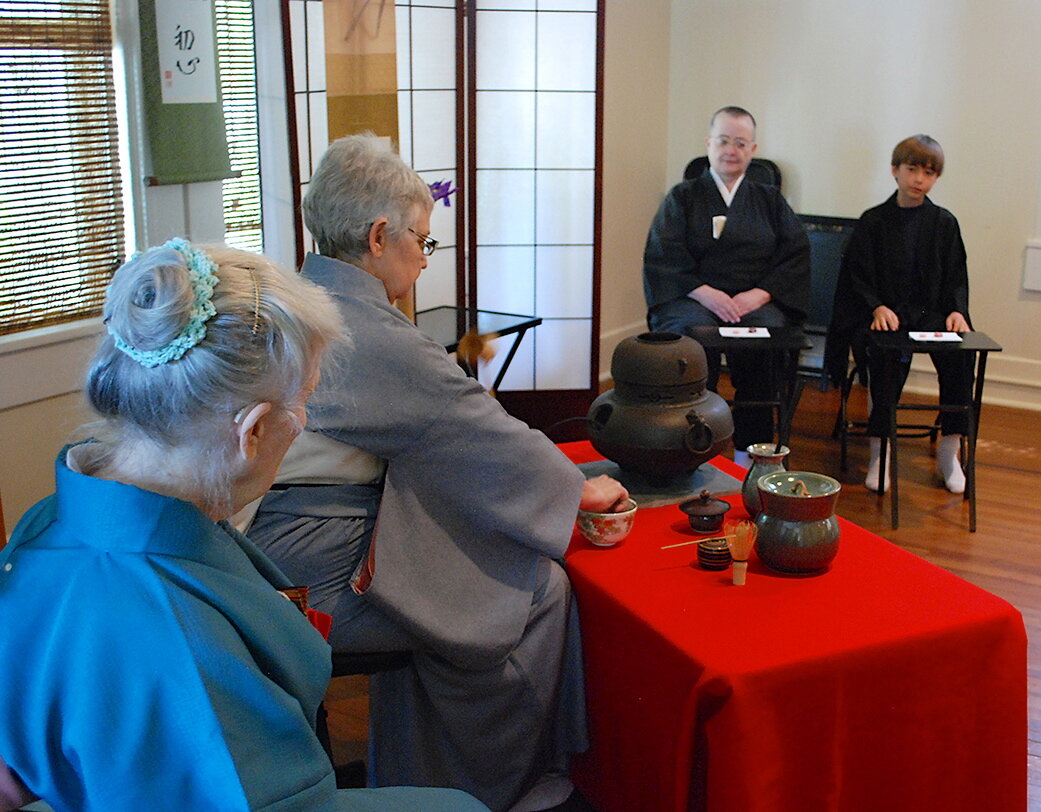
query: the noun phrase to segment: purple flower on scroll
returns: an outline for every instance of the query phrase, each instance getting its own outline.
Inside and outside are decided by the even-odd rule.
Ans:
[[[458,188],[451,188],[451,181],[439,181],[428,184],[435,203],[439,200],[443,201],[445,207],[450,207],[449,195],[458,191]]]

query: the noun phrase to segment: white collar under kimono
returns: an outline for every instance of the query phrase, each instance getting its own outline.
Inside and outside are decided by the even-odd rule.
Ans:
[[[728,190],[724,182],[714,169],[710,167],[709,171],[726,206],[730,206],[735,195],[745,176],[744,174],[735,181],[732,188]]]
[[[386,461],[369,453],[345,444],[319,433],[305,430],[292,443],[281,463],[275,482],[279,484],[366,484],[379,482],[383,477],[386,467]],[[228,520],[240,532],[246,533],[256,515],[263,495],[244,507]]]

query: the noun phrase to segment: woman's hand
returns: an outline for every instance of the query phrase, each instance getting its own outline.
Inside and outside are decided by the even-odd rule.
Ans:
[[[896,313],[885,305],[880,305],[873,310],[873,316],[871,326],[872,330],[890,331],[899,329],[900,324],[899,319]]]
[[[628,491],[620,483],[606,475],[600,475],[591,479],[586,480],[583,487],[579,509],[600,513],[616,512],[624,507],[629,497]]]
[[[954,311],[949,314],[946,319],[946,330],[956,332],[970,332],[971,329],[965,318],[960,312]]]

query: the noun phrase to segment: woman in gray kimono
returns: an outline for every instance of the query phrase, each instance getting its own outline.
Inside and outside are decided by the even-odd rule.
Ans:
[[[274,489],[264,499],[248,533],[297,583],[309,586],[311,605],[334,616],[330,642],[338,650],[409,650],[415,653],[408,668],[375,675],[371,684],[372,784],[437,784],[468,790],[495,810],[542,810],[562,802],[572,790],[566,775],[569,754],[586,748],[586,734],[579,636],[567,579],[558,562],[568,543],[578,507],[605,511],[628,496],[621,484],[605,477],[587,481],[545,436],[510,416],[392,304],[410,290],[437,244],[428,233],[433,200],[423,179],[372,136],[350,136],[332,144],[313,175],[303,205],[304,219],[322,254],[307,256],[301,273],[327,290],[338,306],[349,337],[308,408],[308,429],[291,448]]]

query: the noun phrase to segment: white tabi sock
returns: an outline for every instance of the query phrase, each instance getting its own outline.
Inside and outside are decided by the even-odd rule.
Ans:
[[[881,438],[877,437],[869,437],[869,443],[870,457],[865,480],[865,486],[869,489],[877,492],[878,488],[881,450]],[[890,466],[891,456],[887,455],[886,465],[886,469],[883,481],[883,489],[885,493],[890,489]]]
[[[963,435],[957,434],[941,435],[937,449],[936,462],[936,471],[943,477],[946,487],[951,493],[958,494],[964,493],[966,485],[966,478],[960,462],[960,456],[961,444]]]

